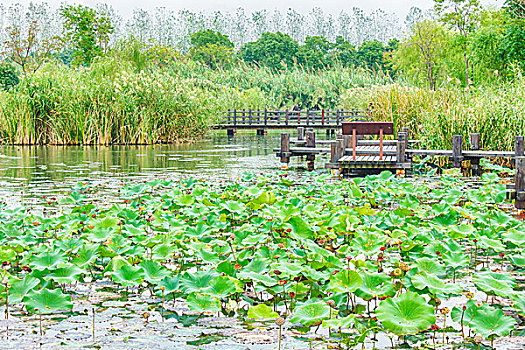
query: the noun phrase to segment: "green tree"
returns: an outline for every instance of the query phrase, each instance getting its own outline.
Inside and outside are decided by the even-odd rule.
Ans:
[[[440,20],[445,24],[456,30],[459,35],[459,44],[462,49],[465,68],[464,73],[467,87],[470,92],[469,62],[468,45],[468,37],[476,28],[479,22],[479,18],[481,7],[479,0],[434,0],[436,13],[440,16]]]
[[[385,55],[386,49],[384,45],[380,41],[374,40],[364,42],[359,48],[357,54],[359,64],[367,67],[373,69],[386,70],[386,65],[387,63]]]
[[[503,7],[506,12],[513,18],[518,18],[525,19],[525,1],[521,0],[506,0]]]
[[[240,55],[245,62],[250,63],[254,63],[267,66],[272,68],[279,69],[295,64],[299,47],[298,43],[292,39],[289,35],[278,32],[277,33],[265,32],[261,36],[257,41],[247,43],[240,49]]]
[[[60,13],[64,20],[64,29],[67,39],[73,50],[74,63],[82,65],[90,65],[95,58],[105,54],[109,48],[110,35],[113,33],[114,29],[109,18],[103,13],[89,7],[80,5],[76,6],[71,5],[61,8]]]
[[[308,36],[306,39],[304,44],[299,47],[298,54],[298,58],[299,62],[305,64],[307,67],[317,69],[321,68],[325,66],[329,63],[328,55],[332,45],[327,39],[321,36]]]
[[[19,83],[19,78],[15,68],[11,65],[6,63],[1,63],[0,66],[0,89],[7,90],[8,90],[15,86]]]
[[[234,44],[227,36],[212,30],[203,30],[195,33],[191,35],[191,43],[190,54],[193,59],[204,63],[212,68],[216,68],[220,66],[226,66],[232,62]]]
[[[445,29],[434,21],[424,21],[414,24],[410,35],[405,41],[400,44],[398,49],[394,52],[394,64],[396,68],[400,69],[406,74],[420,78],[425,77],[431,89],[435,89],[440,72],[441,65],[445,50],[447,41],[447,35]]]
[[[357,51],[355,47],[351,43],[340,36],[338,36],[334,45],[334,47],[330,55],[343,66],[346,67],[351,67],[356,66],[358,62],[357,55]]]

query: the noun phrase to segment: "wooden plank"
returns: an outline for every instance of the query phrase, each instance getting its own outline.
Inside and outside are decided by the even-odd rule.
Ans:
[[[382,129],[384,135],[394,135],[394,127],[393,122],[343,122],[342,125],[343,134],[347,135],[351,135],[354,130],[360,135],[379,135]]]

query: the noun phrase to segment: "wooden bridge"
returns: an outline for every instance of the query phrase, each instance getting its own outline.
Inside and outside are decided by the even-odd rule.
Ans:
[[[452,139],[452,150],[439,150],[419,149],[414,147],[421,141],[409,139],[409,128],[402,128],[397,135],[397,139],[391,140],[383,140],[383,134],[391,134],[388,123],[361,122],[344,122],[342,129],[343,133],[338,133],[335,140],[323,141],[316,141],[314,129],[297,128],[297,138],[292,139],[289,133],[281,133],[281,147],[274,149],[282,164],[282,169],[288,169],[288,165],[292,157],[306,157],[307,169],[314,170],[314,164],[316,156],[325,155],[329,157],[329,161],[325,164],[325,168],[331,169],[333,174],[339,174],[343,176],[360,176],[377,173],[387,170],[402,176],[412,171],[414,156],[440,156],[447,157],[454,167],[466,170],[465,166],[469,166],[469,173],[473,175],[479,175],[481,171],[479,167],[481,158],[494,158],[498,157],[509,158],[513,160],[516,168],[516,184],[512,186],[510,195],[515,201],[516,208],[525,210],[525,138],[521,136],[515,136],[515,151],[484,151],[480,149],[480,134],[474,133],[469,136],[470,147],[465,149],[462,135],[454,135]],[[368,135],[377,135],[378,139],[363,139]]]
[[[340,128],[344,120],[368,120],[370,117],[368,113],[357,109],[351,110],[345,110],[341,109],[333,110],[253,110],[238,110],[234,109],[223,112],[223,118],[213,127],[219,129],[227,129],[229,135],[233,135],[237,129],[254,129],[258,130],[258,134],[264,134],[269,129],[284,129],[301,127],[305,127],[315,129],[333,129]]]

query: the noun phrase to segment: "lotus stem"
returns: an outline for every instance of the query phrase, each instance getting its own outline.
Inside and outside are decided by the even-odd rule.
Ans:
[[[5,285],[6,293],[6,312],[5,310],[6,316],[6,320],[10,319],[9,318],[9,311],[8,294],[9,294],[8,291],[8,285],[7,281]]]
[[[278,346],[278,350],[282,349],[281,348],[281,343],[282,331],[282,327],[280,324],[279,329],[279,333]]]
[[[94,342],[95,340],[95,307],[93,307],[92,310],[92,336]]]
[[[42,315],[40,310],[39,312],[39,320],[40,336],[44,335],[43,334],[42,329]]]
[[[445,333],[446,323],[447,315],[445,312],[444,317],[443,333],[443,345],[445,342]]]

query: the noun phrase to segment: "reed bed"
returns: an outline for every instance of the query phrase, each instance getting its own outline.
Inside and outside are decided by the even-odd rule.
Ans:
[[[46,65],[35,74],[23,77],[18,87],[7,92],[0,90],[0,142],[10,144],[147,144],[180,142],[194,140],[202,136],[220,115],[220,110],[277,108],[300,109],[357,108],[370,110],[377,120],[393,120],[397,127],[409,126],[415,138],[421,139],[425,148],[449,148],[453,134],[460,134],[467,138],[469,133],[476,132],[481,134],[482,147],[486,149],[512,149],[514,136],[522,131],[525,124],[525,79],[519,74],[509,83],[477,87],[470,93],[455,86],[441,88],[435,91],[414,86],[399,79],[395,81],[387,75],[360,68],[335,67],[311,71],[298,66],[280,70],[250,66],[240,63],[228,69],[214,70],[190,60],[178,59],[163,67],[153,66],[142,69],[118,56],[107,56],[88,67],[74,68],[52,63]]]
[[[504,85],[484,86],[475,88],[471,93],[459,88],[442,88],[435,91],[417,87],[404,86],[399,84],[393,84],[368,88],[356,88],[345,91],[341,98],[341,105],[345,107],[369,108],[376,120],[394,121],[396,127],[409,126],[412,133],[411,137],[422,140],[421,146],[433,149],[450,149],[453,135],[461,135],[468,141],[470,133],[480,133],[481,147],[488,150],[514,150],[514,136],[523,135],[525,124],[525,79],[521,76],[517,76],[515,80]]]

